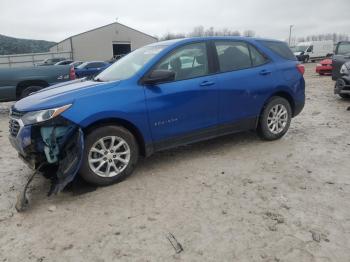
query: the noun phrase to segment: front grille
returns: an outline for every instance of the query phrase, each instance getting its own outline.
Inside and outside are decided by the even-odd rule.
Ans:
[[[14,119],[10,119],[9,124],[9,129],[10,135],[16,137],[20,129],[20,125],[18,121]]]

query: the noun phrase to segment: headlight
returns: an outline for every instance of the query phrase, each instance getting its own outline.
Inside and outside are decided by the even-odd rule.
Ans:
[[[69,104],[61,107],[43,110],[30,112],[26,113],[21,119],[24,125],[29,125],[34,124],[45,121],[49,120],[58,116],[72,106]]]
[[[340,73],[343,74],[349,74],[349,71],[345,64],[343,64],[340,70]]]

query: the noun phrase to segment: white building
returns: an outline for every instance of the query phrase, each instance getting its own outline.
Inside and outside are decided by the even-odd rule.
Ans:
[[[50,52],[71,52],[73,60],[81,61],[107,60],[116,56],[125,54],[138,48],[157,41],[158,40],[154,37],[116,22],[94,29],[72,36],[58,43],[54,46],[50,48]]]

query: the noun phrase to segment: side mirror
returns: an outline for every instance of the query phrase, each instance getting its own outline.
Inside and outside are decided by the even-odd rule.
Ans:
[[[145,77],[143,78],[142,83],[146,85],[154,85],[158,83],[173,81],[175,78],[175,72],[168,70],[153,70],[152,72]]]

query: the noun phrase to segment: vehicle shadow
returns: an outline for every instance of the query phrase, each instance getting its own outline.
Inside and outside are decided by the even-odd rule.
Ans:
[[[137,179],[137,177],[149,172],[154,168],[155,162],[157,166],[169,163],[169,166],[175,162],[178,163],[192,157],[216,154],[220,151],[234,147],[243,143],[256,143],[257,141],[261,141],[254,132],[242,132],[228,135],[203,141],[158,152],[147,158],[141,157],[136,169],[129,179]],[[64,190],[64,193],[70,194],[73,196],[78,196],[98,190],[98,186],[94,186],[86,182],[78,175]]]
[[[249,131],[251,132],[245,132],[232,134],[219,137],[203,141],[158,152],[147,158],[140,158],[137,168],[132,176],[135,177],[154,168],[156,162],[156,166],[168,163],[169,162],[170,165],[175,163],[178,164],[183,161],[187,161],[189,158],[206,156],[214,154],[220,154],[224,151],[228,150],[240,145],[245,144],[249,145],[249,144],[258,142],[262,142],[258,137],[255,132]]]

